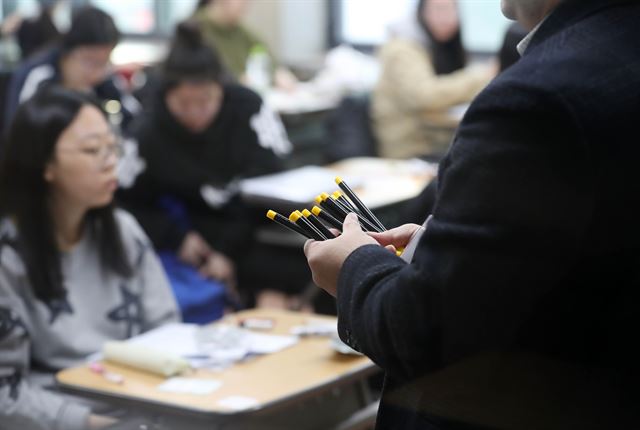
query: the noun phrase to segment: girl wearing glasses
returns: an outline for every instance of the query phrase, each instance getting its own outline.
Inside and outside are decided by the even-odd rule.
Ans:
[[[12,125],[0,168],[0,420],[8,428],[63,428],[68,429],[99,428],[110,423],[110,419],[91,411],[91,407],[77,400],[71,401],[43,388],[52,383],[52,371],[82,363],[86,356],[100,349],[106,340],[122,340],[167,322],[179,320],[179,313],[167,280],[147,238],[132,216],[114,208],[112,202],[117,183],[115,171],[120,149],[103,113],[86,95],[57,87],[51,87],[39,93],[19,109]]]
[[[83,7],[74,14],[69,31],[56,43],[24,61],[13,73],[7,89],[4,116],[4,125],[8,127],[19,105],[29,99],[40,90],[50,85],[61,85],[67,88],[91,94],[103,102],[113,100],[110,112],[112,122],[126,129],[133,116],[139,111],[139,104],[135,98],[125,91],[119,80],[114,76],[110,61],[111,53],[120,40],[120,34],[111,16],[100,10],[92,7]]]

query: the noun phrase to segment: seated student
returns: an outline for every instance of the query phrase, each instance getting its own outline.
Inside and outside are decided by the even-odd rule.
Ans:
[[[442,110],[458,104],[470,101],[490,80],[496,73],[495,67],[466,67],[466,57],[461,40],[460,24],[456,0],[421,0],[418,5],[417,18],[420,29],[415,35],[396,35],[383,46],[379,55],[381,63],[381,75],[372,97],[372,116],[380,155],[385,157],[406,158],[417,156],[426,156],[437,159],[445,153],[450,143],[451,133],[436,130],[426,131],[423,118],[426,112],[432,110]]]
[[[247,88],[234,84],[226,84],[222,82],[223,69],[216,55],[204,42],[196,22],[186,22],[179,26],[169,54],[162,67],[162,79],[153,111],[140,117],[132,129],[139,143],[139,154],[145,160],[146,168],[131,188],[122,191],[122,201],[137,217],[159,251],[174,251],[182,261],[198,269],[206,277],[219,280],[229,285],[235,285],[237,264],[247,253],[252,242],[254,217],[240,200],[237,191],[237,179],[278,171],[282,168],[282,157],[291,149],[283,127],[275,115],[264,106],[259,96]]]
[[[26,58],[59,38],[60,34],[53,20],[54,11],[60,4],[60,0],[38,0],[40,10],[36,16],[29,18],[23,17],[16,11],[2,22],[1,31],[3,37],[11,34],[15,35],[16,40],[20,49],[20,54],[22,59]]]
[[[247,61],[253,49],[266,49],[266,43],[246,28],[241,21],[245,14],[249,5],[249,0],[199,0],[194,17],[201,27],[207,43],[217,51],[228,72],[237,80],[247,84]],[[270,55],[273,84],[277,87],[285,89],[291,89],[297,84],[297,79],[288,69],[277,65],[275,59]]]
[[[44,388],[52,384],[52,372],[82,363],[88,355],[100,350],[106,340],[122,340],[165,323],[178,320],[179,313],[166,278],[147,238],[132,216],[113,207],[112,200],[117,184],[115,172],[120,148],[103,112],[86,95],[57,87],[52,87],[43,91],[19,108],[5,146],[0,173],[0,348],[0,428],[57,429],[98,428],[113,421],[96,413],[79,399],[72,401]]]
[[[113,122],[121,122],[123,127],[127,126],[133,115],[139,108],[137,101],[120,89],[116,80],[110,73],[110,54],[120,39],[120,34],[111,17],[102,11],[91,7],[87,7],[78,11],[73,17],[70,29],[62,38],[60,43],[32,57],[18,67],[14,73],[8,86],[4,117],[7,127],[20,104],[32,97],[38,90],[47,85],[56,84],[75,90],[94,94],[100,101],[115,100],[120,102],[120,113],[114,113],[110,119]]]

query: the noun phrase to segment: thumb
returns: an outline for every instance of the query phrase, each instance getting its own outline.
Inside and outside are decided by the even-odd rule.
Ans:
[[[360,232],[362,231],[357,215],[354,213],[349,213],[344,220],[343,225],[343,233]]]

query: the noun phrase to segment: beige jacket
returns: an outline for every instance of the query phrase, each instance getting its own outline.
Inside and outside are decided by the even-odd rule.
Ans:
[[[381,65],[381,76],[373,94],[372,105],[372,114],[374,131],[378,140],[379,154],[384,157],[403,158],[424,155],[439,155],[445,153],[452,136],[452,130],[428,129],[423,118],[426,112],[446,109],[457,104],[468,102],[492,79],[492,73],[486,67],[469,67],[447,75],[436,75],[428,52],[419,42],[397,38],[385,43],[379,54]]]

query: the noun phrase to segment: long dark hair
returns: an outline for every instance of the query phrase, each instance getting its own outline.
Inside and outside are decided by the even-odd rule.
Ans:
[[[418,21],[421,27],[426,33],[430,40],[430,51],[435,72],[439,75],[448,74],[465,67],[467,59],[465,51],[462,43],[462,39],[460,27],[451,39],[443,42],[439,41],[434,38],[430,29],[424,19],[422,11],[427,1],[433,0],[421,0],[418,2],[417,15]]]
[[[199,0],[198,2],[195,10],[198,11],[210,5],[215,0]]]
[[[56,244],[53,221],[48,204],[50,189],[44,177],[45,166],[54,157],[57,140],[63,132],[73,121],[82,107],[88,105],[98,106],[89,96],[56,86],[51,86],[41,91],[19,108],[11,126],[0,164],[0,217],[9,217],[15,222],[18,230],[18,250],[26,266],[27,273],[36,297],[46,302],[65,297],[60,261],[60,253]],[[132,266],[126,257],[119,229],[111,205],[89,210],[85,218],[85,226],[95,240],[104,268],[126,277],[132,276]]]
[[[199,26],[196,21],[190,20],[178,25],[169,53],[162,67],[163,81],[163,90],[165,91],[183,82],[211,82],[222,83],[226,76],[222,64],[213,48],[205,43]]]

